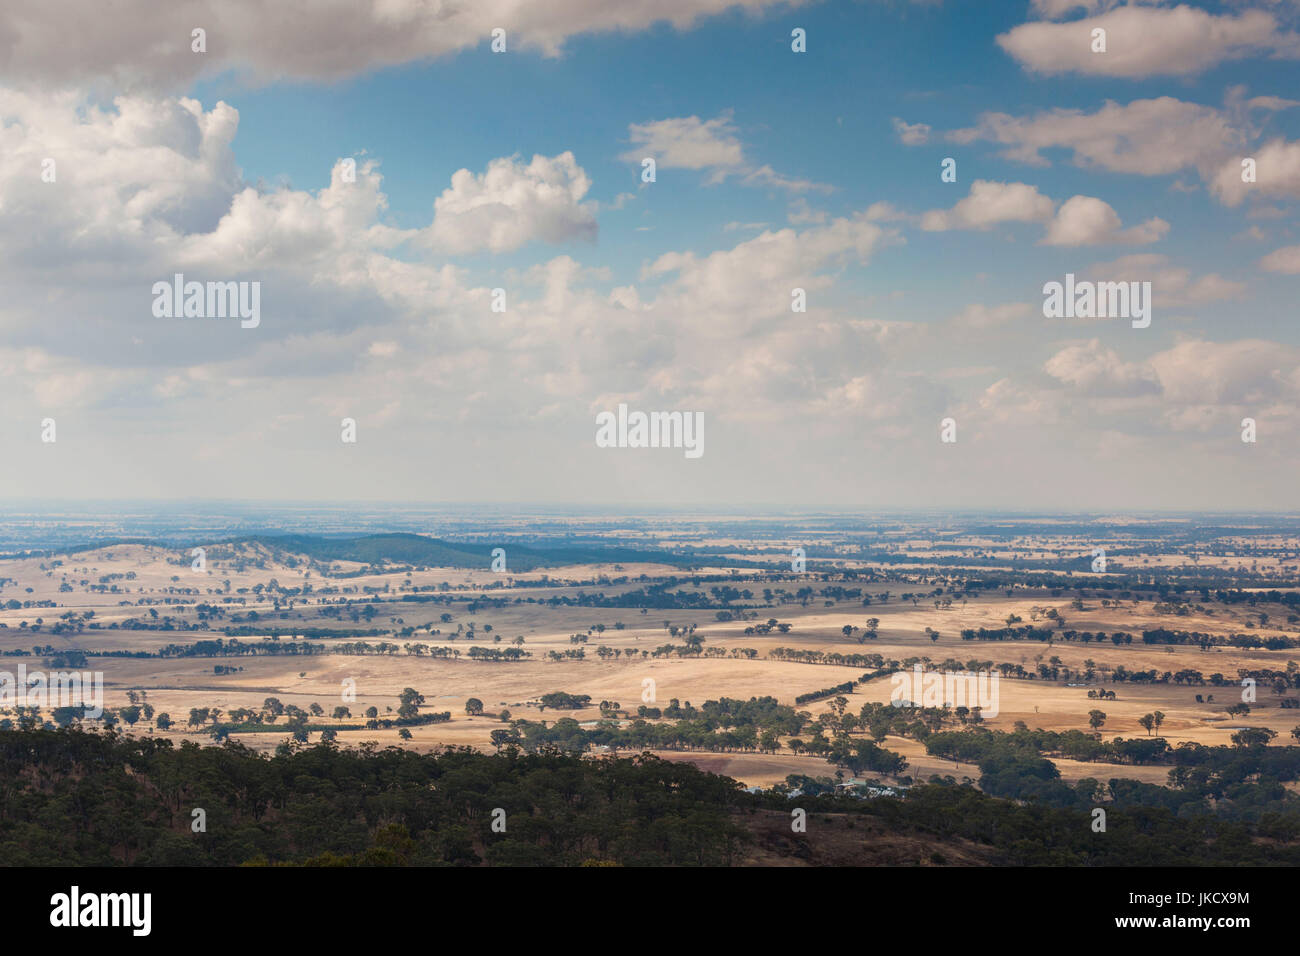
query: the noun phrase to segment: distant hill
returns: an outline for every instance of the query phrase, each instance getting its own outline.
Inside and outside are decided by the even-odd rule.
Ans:
[[[260,545],[274,551],[283,551],[306,556],[321,562],[346,561],[374,564],[384,563],[458,567],[480,566],[490,563],[492,546],[480,547],[452,543],[412,533],[388,533],[342,538],[298,534],[280,535],[266,534],[232,538],[220,543],[228,544]]]
[[[69,548],[0,554],[0,559],[69,555],[125,545],[133,545],[187,551],[197,545],[259,545],[275,552],[301,555],[320,562],[347,561],[373,565],[383,564],[465,568],[490,567],[492,550],[498,546],[506,549],[508,571],[527,571],[542,568],[599,563],[606,564],[655,563],[686,569],[722,563],[732,567],[770,567],[778,562],[729,558],[703,551],[674,552],[669,550],[631,548],[617,544],[561,545],[552,548],[522,545],[504,541],[477,543],[455,542],[408,532],[356,535],[325,535],[264,533],[236,536],[218,540],[162,540],[113,538]]]
[[[454,542],[412,533],[383,533],[352,537],[333,537],[309,535],[257,535],[232,539],[222,543],[259,544],[269,549],[304,555],[321,562],[348,561],[370,564],[388,564],[467,568],[490,567],[492,550],[500,546],[506,550],[507,567],[511,572],[577,564],[650,562],[681,566],[696,562],[700,559],[657,550],[649,551],[616,547],[539,549],[503,542],[488,542],[481,544]]]

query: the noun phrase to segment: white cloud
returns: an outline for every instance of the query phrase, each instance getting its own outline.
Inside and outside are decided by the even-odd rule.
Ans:
[[[1121,219],[1110,205],[1098,198],[1076,195],[1063,203],[1050,223],[1043,244],[1065,246],[1079,246],[1114,243],[1125,244],[1149,244],[1162,238],[1168,230],[1169,223],[1154,217],[1139,225],[1126,230],[1121,228]]]
[[[0,6],[0,37],[4,39],[0,78],[45,88],[108,80],[117,88],[145,86],[179,88],[199,77],[235,69],[260,82],[278,78],[330,80],[378,68],[436,58],[487,45],[494,28],[506,29],[508,50],[559,55],[570,37],[615,31],[639,31],[663,21],[685,30],[702,18],[734,9],[761,11],[777,5],[777,0],[657,0],[653,3],[610,3],[605,0],[555,0],[541,5],[514,0],[474,0],[470,2],[429,2],[425,0],[314,0],[309,4],[264,0],[118,0],[110,4],[62,0],[43,0],[36,4],[12,3]],[[207,53],[191,52],[191,31],[198,26],[207,31]]]
[[[798,197],[791,202],[787,211],[787,220],[791,225],[816,224],[825,223],[828,214],[823,210],[813,209],[804,197]]]
[[[554,157],[535,156],[526,164],[515,158],[495,158],[481,176],[463,168],[452,175],[451,185],[435,200],[435,216],[427,237],[436,248],[455,253],[467,253],[485,249],[494,252],[511,251],[530,241],[562,242],[573,239],[595,240],[597,229],[594,204],[582,202],[592,183],[569,151]]]
[[[1210,184],[1213,193],[1229,206],[1238,206],[1246,197],[1300,198],[1300,142],[1276,139],[1250,151],[1247,155],[1229,158],[1219,167]],[[1256,160],[1256,181],[1251,183],[1243,182],[1242,159],[1248,157]]]
[[[815,192],[828,193],[833,191],[833,187],[806,179],[789,177],[776,173],[768,164],[743,171],[739,181],[742,185],[759,187],[768,186],[786,190],[793,193]]]
[[[1005,145],[1004,157],[1033,165],[1047,165],[1042,150],[1067,148],[1077,166],[1144,175],[1174,174],[1186,168],[1197,168],[1206,178],[1229,154],[1245,149],[1246,136],[1217,109],[1166,96],[1120,104],[1110,101],[1094,112],[1057,108],[1022,117],[995,112],[983,114],[975,127],[950,132],[949,138],[962,144],[984,139]]]
[[[1268,95],[1270,96],[1258,96],[1248,99],[1245,105],[1250,109],[1257,109],[1269,111],[1280,111],[1300,106],[1300,101],[1288,99],[1282,97]]]
[[[1062,411],[1057,397],[1044,390],[1026,387],[1005,376],[992,383],[977,396],[971,407],[972,412],[978,416],[978,420],[990,426],[1011,427],[1035,424],[1049,424],[1059,421]]]
[[[1167,256],[1151,253],[1143,253],[1123,257],[1112,261],[1095,264],[1087,270],[1087,276],[1096,281],[1152,281],[1154,306],[1158,309],[1199,306],[1240,297],[1247,290],[1244,283],[1226,279],[1217,273],[1206,273],[1194,279],[1190,269],[1172,265]]]
[[[67,444],[83,460],[114,460],[105,493],[167,494],[244,486],[251,452],[260,461],[254,495],[295,494],[301,487],[299,459],[324,476],[311,487],[374,498],[422,487],[435,472],[452,495],[518,496],[518,483],[501,462],[536,460],[538,497],[595,487],[591,475],[627,494],[603,461],[589,458],[588,402],[610,398],[705,410],[720,450],[752,426],[756,453],[772,441],[809,442],[791,461],[839,461],[821,454],[923,435],[928,449],[940,412],[970,407],[985,425],[1056,421],[1075,404],[1091,413],[1099,401],[1152,402],[1163,371],[1189,422],[1256,375],[1259,400],[1284,404],[1298,395],[1295,356],[1271,343],[1139,361],[1093,342],[1057,350],[1014,326],[1035,314],[1037,304],[969,305],[945,324],[904,322],[909,308],[887,297],[895,278],[877,264],[881,250],[902,240],[891,224],[910,218],[884,201],[854,215],[815,210],[799,197],[788,208],[791,229],[739,221],[763,234],[718,249],[716,228],[700,241],[656,249],[636,281],[563,255],[481,274],[443,261],[443,253],[514,250],[528,243],[594,238],[598,210],[588,176],[572,154],[475,160],[450,180],[422,228],[393,228],[378,162],[361,162],[351,183],[338,165],[301,185],[267,189],[244,182],[235,159],[236,110],[185,99],[128,94],[101,108],[61,93],[0,91],[0,280],[3,284],[0,398],[16,420],[37,420],[45,410],[75,409],[59,439],[96,435],[105,445]],[[927,228],[984,229],[1003,222],[1040,222],[1051,244],[1151,241],[1167,228],[1156,218],[1127,229],[1102,200],[1076,196],[1060,206],[1028,184],[980,182],[951,209],[931,211]],[[263,325],[254,333],[230,325],[158,321],[148,313],[150,284],[182,268],[191,278],[257,278],[263,283]],[[671,165],[740,184],[799,193],[825,188],[752,163],[728,114],[659,131]],[[1125,115],[1126,129],[1072,139],[1069,148],[1121,164],[1165,141],[1215,172],[1232,156],[1230,134],[1195,142],[1227,123],[1217,111],[1171,101],[1149,113],[1195,121],[1180,136],[1144,129],[1138,110]],[[1218,302],[1242,294],[1243,284],[1174,266],[1162,256],[1138,256],[1109,265],[1156,281],[1157,307]],[[329,468],[339,414],[358,416],[370,466],[356,470]],[[1051,149],[1070,124],[1017,131],[1016,149]],[[631,465],[653,494],[673,485],[657,462]],[[488,313],[488,288],[501,283],[511,290],[508,313]],[[1214,387],[1199,392],[1184,365],[1204,359]],[[809,314],[789,312],[793,286],[809,291]],[[58,183],[39,183],[40,159],[58,159]],[[206,466],[200,479],[186,471],[200,455]],[[698,470],[682,488],[704,489]],[[747,206],[722,217],[755,218]],[[843,474],[859,461],[845,450]]]
[[[893,128],[903,144],[909,146],[922,145],[928,142],[932,129],[929,125],[922,123],[910,124],[896,117],[892,119]]]
[[[791,289],[804,288],[810,299],[809,310],[816,308],[816,291],[827,288],[832,283],[828,271],[848,262],[866,263],[881,246],[895,239],[893,234],[860,214],[849,218],[837,218],[826,224],[801,231],[790,228],[765,232],[732,248],[701,257],[692,252],[669,252],[643,268],[643,278],[676,277],[664,294],[666,301],[692,313],[709,315],[709,335],[731,334],[760,320],[791,314]]]
[[[1276,249],[1262,258],[1259,264],[1260,268],[1267,271],[1289,274],[1300,274],[1300,244]]]
[[[637,147],[621,156],[626,161],[638,163],[645,157],[654,157],[657,167],[668,168],[703,169],[716,168],[729,169],[743,166],[744,160],[742,144],[729,113],[710,120],[701,120],[697,115],[629,125],[629,141]]]
[[[888,201],[878,201],[867,208],[863,214],[868,220],[877,221],[895,221],[906,220],[912,217],[900,210]]]
[[[1123,105],[1111,101],[1091,114],[1077,109],[1055,109],[1017,118],[1004,113],[984,113],[975,126],[950,132],[948,139],[963,144],[985,139],[1004,145],[1003,157],[1037,166],[1049,165],[1043,150],[1068,149],[1076,166],[1149,176],[1172,175],[1193,168],[1220,201],[1234,207],[1247,198],[1300,198],[1300,143],[1277,138],[1256,146],[1249,142],[1258,133],[1245,108],[1280,109],[1293,103],[1274,96],[1240,100],[1232,92],[1229,112],[1167,97],[1134,101]],[[1256,159],[1256,183],[1242,182],[1242,160],[1249,157]],[[1174,188],[1185,192],[1192,187],[1175,182]]]
[[[373,497],[419,486],[449,456],[494,463],[530,456],[549,461],[535,485],[541,495],[562,495],[608,464],[584,456],[591,435],[582,406],[600,396],[704,410],[713,422],[732,421],[766,435],[775,421],[835,431],[845,425],[823,412],[837,402],[890,395],[869,418],[880,428],[906,429],[902,416],[933,412],[945,392],[924,374],[886,368],[925,338],[909,323],[871,320],[843,307],[836,280],[900,237],[866,213],[772,231],[712,252],[679,247],[647,264],[645,280],[631,283],[565,255],[481,276],[438,259],[440,249],[508,249],[528,240],[580,236],[589,223],[586,176],[571,156],[503,159],[455,176],[424,228],[392,228],[378,162],[361,162],[351,182],[341,161],[320,188],[254,188],[241,181],[231,153],[238,115],[228,107],[132,96],[101,112],[51,94],[8,100],[0,156],[0,207],[15,225],[0,236],[6,347],[0,358],[0,401],[21,421],[72,408],[60,426],[60,444],[121,463],[100,489],[106,495],[202,493],[247,482],[247,453],[254,447],[266,466],[254,493],[290,496],[304,488],[288,478],[290,461],[313,462],[312,492]],[[157,319],[150,313],[151,284],[180,270],[190,279],[251,279],[262,283],[262,325],[242,331],[236,323]],[[329,468],[340,414],[357,418],[370,467],[357,473]],[[497,466],[470,466],[448,479],[460,493],[508,497],[519,489]],[[40,184],[40,161],[48,142],[58,142],[58,183]],[[58,472],[35,470],[26,478],[61,494],[76,491]],[[508,312],[489,312],[489,287],[508,286]],[[654,462],[636,473],[664,490],[666,465]],[[573,472],[553,455],[556,440],[575,443]],[[809,314],[791,314],[791,288],[809,290]],[[175,462],[205,462],[199,484]]]
[[[1049,375],[1080,393],[1108,397],[1124,397],[1148,394],[1158,391],[1156,374],[1151,368],[1139,363],[1125,362],[1114,349],[1102,346],[1097,338],[1084,343],[1070,345],[1060,350],[1048,360],[1044,368]]]
[[[1003,222],[1044,222],[1051,218],[1054,205],[1050,198],[1038,192],[1036,187],[1022,183],[1006,183],[977,180],[971,185],[970,194],[948,210],[936,210],[925,213],[921,219],[921,228],[928,231],[944,231],[954,229],[986,229]]]
[[[1190,76],[1228,60],[1267,55],[1291,57],[1300,56],[1300,37],[1282,30],[1273,14],[1258,10],[1219,15],[1184,5],[1172,7],[1125,6],[1088,18],[1061,23],[1039,22],[1023,24],[997,37],[998,44],[1027,70],[1048,75],[1071,73],[1114,77],[1137,78],[1161,75]],[[1098,27],[1106,31],[1107,52],[1093,53],[1090,33]]]
[[[23,404],[34,401],[43,413],[59,413],[81,409],[89,405],[106,400],[134,378],[130,373],[119,370],[102,370],[90,367],[74,359],[52,353],[40,347],[10,348],[0,347],[0,376],[11,389],[22,394]],[[18,407],[18,402],[8,402],[8,408]]]
[[[921,228],[928,231],[967,229],[983,230],[1004,222],[1044,222],[1047,228],[1042,245],[1079,246],[1109,243],[1130,244],[1147,244],[1161,239],[1169,228],[1168,223],[1155,217],[1129,229],[1123,229],[1120,217],[1110,205],[1097,198],[1078,195],[1070,198],[1057,209],[1053,200],[1039,192],[1035,186],[1022,183],[1005,183],[977,180],[972,185],[969,195],[947,210],[934,210],[924,213],[920,219]]]
[[[213,229],[240,183],[231,148],[239,113],[221,101],[206,113],[198,102],[187,98],[161,100],[118,97],[111,109],[86,107],[80,97],[69,94],[27,94],[0,89],[0,203],[5,219],[0,248],[8,262],[26,262],[30,268],[69,268],[69,259],[126,258],[142,254],[181,233]],[[55,183],[41,182],[44,159],[54,160]],[[58,260],[52,260],[47,245],[60,245]]]
[[[654,158],[657,168],[709,170],[708,183],[717,184],[733,176],[744,186],[783,188],[793,193],[833,191],[830,186],[803,179],[784,176],[767,165],[754,165],[746,159],[738,131],[732,121],[730,111],[709,120],[702,120],[697,116],[673,118],[629,125],[629,140],[635,148],[623,153],[620,158],[627,162],[639,164],[646,158]]]
[[[421,250],[511,249],[526,241],[588,237],[595,232],[586,176],[570,155],[494,161],[483,174],[461,173],[438,201],[437,217],[424,229],[395,229],[385,223],[387,202],[376,162],[362,162],[349,182],[346,163],[338,161],[320,190],[252,188],[240,179],[231,149],[239,114],[222,102],[206,111],[194,100],[122,95],[109,109],[86,108],[76,96],[0,93],[0,205],[8,226],[0,234],[0,279],[7,291],[1,318],[10,347],[42,347],[64,360],[137,370],[120,381],[98,371],[92,381],[131,391],[141,370],[158,369],[166,392],[210,392],[230,380],[279,375],[351,375],[377,359],[396,362],[410,347],[409,337],[396,330],[411,320],[440,323],[440,347],[465,348],[480,334],[474,326],[488,310],[488,289],[475,287],[456,266],[426,259]],[[221,322],[189,323],[160,320],[151,315],[152,284],[179,271],[196,280],[259,281],[263,321],[254,334]],[[41,159],[48,154],[57,161],[57,181],[41,183]],[[174,370],[206,366],[219,370],[207,379]],[[57,345],[50,337],[50,311],[59,313]]]
[[[1207,405],[1234,406],[1270,401],[1281,396],[1297,396],[1297,370],[1300,366],[1300,349],[1254,338],[1232,342],[1186,341],[1153,356],[1148,363],[1158,377],[1164,398],[1176,403],[1198,406]]]

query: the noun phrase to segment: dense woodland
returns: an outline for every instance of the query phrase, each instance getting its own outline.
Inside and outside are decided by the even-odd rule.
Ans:
[[[0,864],[27,865],[736,865],[760,851],[816,862],[821,840],[850,833],[856,862],[872,862],[879,841],[904,836],[926,848],[914,863],[931,865],[976,856],[981,863],[1033,865],[1300,864],[1295,811],[1265,813],[1257,819],[1228,819],[1183,808],[1111,805],[1106,833],[1094,832],[1087,809],[1001,800],[966,786],[939,783],[913,787],[903,799],[852,800],[846,797],[745,793],[734,780],[647,755],[597,760],[551,750],[525,754],[512,746],[495,755],[454,748],[427,755],[396,748],[282,745],[274,755],[260,755],[234,742],[212,747],[67,729],[0,731]],[[808,832],[773,841],[771,833],[794,807],[808,811]],[[495,809],[505,810],[505,833],[492,830]],[[193,832],[194,810],[204,810],[205,832]]]

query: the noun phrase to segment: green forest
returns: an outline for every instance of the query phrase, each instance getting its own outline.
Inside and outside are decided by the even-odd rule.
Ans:
[[[439,866],[522,865],[727,866],[788,855],[792,862],[817,862],[821,842],[835,837],[839,862],[878,863],[872,851],[881,840],[903,838],[924,849],[912,862],[931,865],[962,858],[988,865],[1300,865],[1300,816],[1291,809],[1232,819],[1188,807],[1111,804],[1106,832],[1096,832],[1086,807],[1027,803],[985,795],[971,786],[939,782],[911,787],[903,798],[864,800],[828,795],[748,794],[734,780],[649,755],[601,760],[547,749],[529,754],[511,746],[491,755],[461,748],[421,754],[394,747],[283,744],[272,754],[259,754],[234,741],[208,747],[65,728],[0,731],[0,865],[182,866],[289,865],[328,866]],[[806,833],[790,833],[789,819],[796,809],[807,813]]]

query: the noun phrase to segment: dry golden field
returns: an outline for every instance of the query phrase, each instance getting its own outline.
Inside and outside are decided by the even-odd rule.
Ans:
[[[667,564],[584,564],[518,573],[462,568],[369,569],[355,562],[316,563],[250,544],[236,557],[216,549],[201,574],[191,568],[188,552],[143,545],[119,545],[51,557],[0,560],[0,652],[40,649],[40,654],[2,659],[0,667],[35,666],[50,656],[79,650],[89,655],[85,669],[103,672],[106,708],[124,708],[132,691],[177,723],[168,732],[143,719],[126,732],[208,742],[210,728],[185,726],[191,708],[260,710],[269,697],[307,710],[314,702],[325,712],[307,725],[343,725],[338,742],[430,748],[453,744],[492,749],[490,734],[515,720],[598,719],[595,706],[571,711],[539,708],[539,696],[558,691],[621,703],[626,716],[643,703],[644,681],[654,681],[654,704],[771,696],[788,705],[799,695],[861,678],[872,668],[771,660],[775,647],[843,654],[875,654],[899,662],[979,661],[1034,670],[1043,664],[1096,673],[1093,681],[1001,678],[999,712],[984,723],[992,729],[1088,730],[1088,713],[1096,707],[1106,713],[1102,736],[1143,737],[1142,716],[1160,710],[1165,719],[1158,733],[1169,741],[1227,745],[1242,726],[1275,730],[1277,744],[1292,743],[1300,711],[1284,709],[1270,687],[1261,686],[1249,716],[1231,717],[1225,708],[1240,698],[1240,688],[1108,682],[1113,669],[1217,672],[1235,682],[1239,670],[1295,668],[1300,651],[1141,644],[1142,630],[1156,628],[1295,639],[1300,632],[1283,607],[1221,603],[1184,595],[1175,609],[1139,589],[1131,599],[1102,600],[1030,587],[974,593],[949,591],[949,605],[936,607],[930,591],[1022,561],[1088,554],[1090,541],[1045,530],[1020,540],[961,538],[957,551],[935,552],[933,536],[901,535],[888,546],[915,560],[908,564],[835,558],[798,575],[712,561],[687,572]],[[295,628],[327,628],[369,643],[390,642],[397,653],[364,655],[108,657],[105,652],[148,652],[220,637],[231,625],[249,628],[242,641],[257,642],[274,628],[290,644]],[[718,608],[591,607],[553,602],[596,592],[613,596],[669,578],[710,577],[751,592],[749,620],[719,620]],[[835,770],[823,758],[794,754],[783,746],[778,752],[664,753],[753,785],[767,786],[791,774],[828,775]],[[960,639],[963,628],[1003,628],[1011,614],[1036,627],[1047,627],[1051,609],[1074,631],[1128,632],[1139,639],[1131,645],[1028,640],[972,641]],[[1297,542],[1280,538],[1265,542],[1277,557],[1197,556],[1196,567],[1252,568],[1262,587],[1284,587]],[[451,721],[413,726],[406,741],[396,729],[366,728],[366,708],[391,719],[407,686],[425,696],[422,712],[450,711]],[[978,775],[977,769],[930,757],[915,740],[890,736],[881,744],[907,757],[913,777]],[[1128,777],[1161,784],[1167,769],[1055,761],[1064,779]],[[853,687],[847,711],[890,700],[891,680],[884,675]],[[1155,548],[1124,559],[1123,569],[1189,566],[1188,557]],[[649,657],[661,645],[680,643],[670,628],[694,628],[705,654]],[[843,572],[873,602],[837,597],[792,598],[799,587],[844,587]],[[520,648],[531,656],[516,662],[468,660],[469,648]],[[286,740],[288,730],[236,734],[247,746],[270,750]],[[741,559],[754,542],[721,537],[708,543]],[[461,656],[444,660],[406,652],[409,644],[455,649]],[[746,628],[772,618],[789,627],[786,633],[744,634]],[[225,615],[200,624],[199,605],[220,606]],[[406,595],[436,595],[452,604],[402,601]],[[799,707],[816,716],[831,707],[825,698]],[[305,638],[329,650],[350,637]],[[584,659],[546,659],[580,646]],[[861,636],[868,617],[879,620],[875,638]],[[1097,702],[1088,691],[1114,690],[1117,699]],[[483,715],[465,713],[470,697],[483,701]],[[768,587],[788,592],[769,604],[761,595]],[[984,559],[980,569],[959,567],[963,557]],[[330,718],[336,706],[349,707],[350,718]],[[766,544],[787,551],[792,541],[777,538]],[[937,554],[949,563],[939,569],[926,562]],[[598,646],[619,654],[601,660]],[[829,554],[835,543],[813,540]]]

